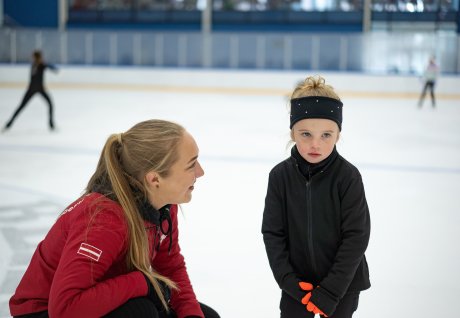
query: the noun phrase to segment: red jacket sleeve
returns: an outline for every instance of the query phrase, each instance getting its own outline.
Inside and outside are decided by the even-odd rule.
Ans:
[[[51,287],[48,308],[50,317],[99,317],[108,313],[132,298],[146,295],[148,287],[142,273],[138,271],[128,273],[120,268],[125,265],[127,230],[121,216],[114,212],[118,207],[114,206],[114,209],[103,209],[94,216],[81,214],[66,218],[62,227],[68,232],[66,241]]]
[[[178,239],[179,235],[178,234],[177,205],[173,205],[170,210],[171,214],[172,228],[172,244],[171,251],[168,255],[168,250],[169,238],[165,238],[162,243],[160,249],[152,262],[153,268],[161,274],[173,280],[177,285],[179,290],[172,292],[170,304],[172,308],[176,313],[178,318],[182,318],[188,316],[193,316],[204,317],[203,313],[194,293],[187,271],[183,255],[181,253]]]

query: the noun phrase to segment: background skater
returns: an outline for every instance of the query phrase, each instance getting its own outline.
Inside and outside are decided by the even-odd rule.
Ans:
[[[436,82],[439,72],[439,68],[437,64],[434,56],[433,55],[430,59],[428,64],[425,70],[423,75],[424,85],[418,104],[418,107],[421,108],[427,91],[428,89],[430,92],[431,99],[432,105],[434,109],[436,105],[435,98],[435,93],[434,91]]]
[[[41,51],[38,50],[34,51],[32,56],[33,60],[31,67],[31,73],[30,82],[27,90],[24,96],[20,105],[15,111],[10,119],[6,124],[3,129],[3,131],[10,129],[18,115],[22,111],[33,96],[38,93],[47,101],[49,109],[49,126],[50,130],[54,130],[55,126],[53,116],[53,105],[50,97],[45,89],[44,84],[44,71],[48,68],[56,72],[57,72],[57,68],[53,65],[45,63]]]

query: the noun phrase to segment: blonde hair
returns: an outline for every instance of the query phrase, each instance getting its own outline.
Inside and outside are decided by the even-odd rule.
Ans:
[[[144,176],[149,172],[154,171],[164,178],[168,175],[171,167],[178,159],[178,146],[186,130],[178,124],[162,120],[149,120],[137,124],[124,133],[111,135],[107,140],[102,152],[95,172],[89,181],[85,193],[96,192],[101,193],[120,204],[123,210],[126,219],[128,231],[128,250],[126,258],[128,270],[139,270],[148,277],[165,308],[169,309],[160,285],[159,280],[173,289],[177,288],[174,282],[154,271],[151,267],[149,256],[149,244],[144,222],[136,204],[147,198],[147,189]]]
[[[291,95],[291,100],[295,98],[314,96],[328,97],[340,100],[339,96],[337,95],[332,86],[326,84],[324,78],[318,75],[316,76],[308,76],[305,80],[298,83]]]

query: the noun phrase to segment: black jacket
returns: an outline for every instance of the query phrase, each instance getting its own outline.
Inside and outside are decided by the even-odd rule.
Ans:
[[[54,71],[57,71],[57,69],[54,65],[42,63],[35,64],[33,63],[31,67],[31,72],[29,86],[28,90],[33,91],[39,92],[40,91],[44,91],[44,73],[47,68],[48,68]]]
[[[316,165],[307,163],[300,155],[294,145],[291,152],[291,157],[276,165],[270,173],[263,217],[262,231],[269,262],[275,278],[283,292],[281,303],[281,312],[285,311],[298,312],[305,312],[305,306],[301,304],[301,299],[306,293],[299,288],[298,282],[303,281],[320,287],[314,289],[310,300],[328,316],[332,314],[341,298],[348,292],[358,292],[370,287],[368,268],[364,253],[368,244],[370,232],[370,218],[361,176],[357,168],[340,156],[335,149],[329,157]],[[294,318],[294,314],[286,316]]]

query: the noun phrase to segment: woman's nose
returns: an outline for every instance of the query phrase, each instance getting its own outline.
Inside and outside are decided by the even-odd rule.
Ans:
[[[196,174],[196,178],[198,178],[204,175],[204,171],[200,163],[198,162],[197,162],[195,174]]]

